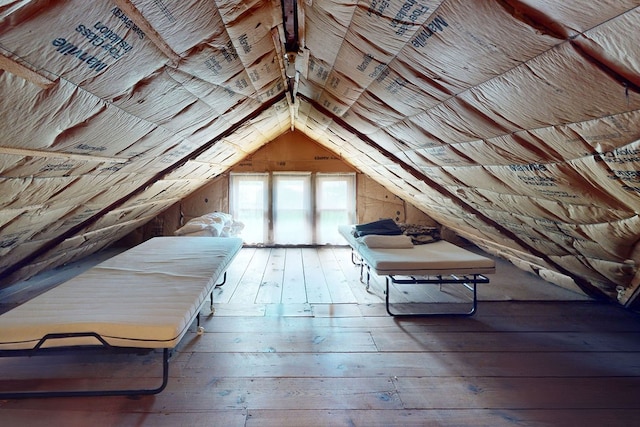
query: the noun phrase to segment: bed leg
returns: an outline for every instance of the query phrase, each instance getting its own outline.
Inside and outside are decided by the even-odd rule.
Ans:
[[[362,266],[362,265],[364,262],[354,249],[352,246],[351,251],[351,263],[357,266]]]
[[[31,391],[9,392],[0,392],[0,400],[11,399],[40,398],[63,397],[86,397],[109,396],[136,396],[157,394],[164,390],[168,384],[169,372],[169,361],[171,353],[169,348],[164,348],[162,359],[162,379],[161,383],[158,387],[149,389],[119,389],[97,390],[63,390]],[[21,356],[26,355],[29,357],[39,354],[32,350],[16,350],[16,356]],[[108,349],[114,349],[109,346]],[[10,353],[8,351],[3,353]]]
[[[196,317],[197,329],[196,328],[197,335],[201,335],[204,334],[205,330],[205,328],[204,327],[200,325],[200,313],[198,313]]]
[[[387,313],[394,317],[418,317],[441,316],[463,316],[465,317],[474,315],[477,309],[477,286],[478,278],[476,274],[470,284],[465,283],[464,286],[472,291],[472,301],[470,309],[465,312],[430,312],[408,313],[395,313],[391,311],[390,294],[390,284],[393,280],[388,275],[385,279],[385,304]],[[431,303],[431,305],[437,304],[439,303]]]
[[[360,282],[366,285],[366,290],[368,291],[370,287],[370,280],[371,276],[370,272],[370,268],[369,266],[364,264],[365,263],[361,263],[360,266]],[[366,269],[366,282],[364,278],[365,274],[365,267]]]
[[[370,285],[370,267],[365,264],[364,260],[360,257],[358,257],[354,249],[351,247],[351,260],[352,264],[360,267],[360,282],[366,285],[366,289],[368,292]],[[364,277],[365,275],[365,267],[366,269],[366,282]]]
[[[227,276],[227,272],[225,271],[224,273],[222,282],[215,285],[216,288],[219,287],[223,286],[226,282]]]

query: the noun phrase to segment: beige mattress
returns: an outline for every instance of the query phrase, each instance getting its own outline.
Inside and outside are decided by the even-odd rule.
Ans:
[[[155,237],[100,264],[64,283],[5,313],[0,316],[0,350],[33,348],[44,335],[54,333],[76,333],[95,332],[111,345],[123,347],[158,348],[173,348],[187,331],[214,286],[242,247],[242,240],[238,238],[198,237]],[[44,347],[98,343],[94,337],[49,340]]]
[[[494,260],[470,251],[443,240],[421,245],[415,245],[410,248],[371,248],[366,246],[352,234],[353,227],[349,225],[339,226],[339,231],[349,244],[360,256],[370,268],[374,272],[379,275],[397,275],[420,276],[486,274],[491,274],[495,272],[495,264]]]

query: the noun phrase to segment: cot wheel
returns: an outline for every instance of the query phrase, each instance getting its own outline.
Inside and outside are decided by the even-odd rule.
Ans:
[[[210,307],[210,313],[211,311],[210,315],[213,316],[215,312],[215,308],[212,304]]]
[[[202,326],[198,326],[197,329],[197,335],[203,335],[205,331],[204,327]]]

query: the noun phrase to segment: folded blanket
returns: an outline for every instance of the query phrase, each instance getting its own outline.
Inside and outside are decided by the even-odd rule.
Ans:
[[[362,224],[355,225],[355,229],[354,234],[355,237],[361,237],[367,235],[401,235],[402,231],[392,219],[388,218],[380,220]]]
[[[370,248],[412,248],[413,244],[410,236],[402,235],[378,235],[370,234],[358,238],[357,240],[365,245]]]

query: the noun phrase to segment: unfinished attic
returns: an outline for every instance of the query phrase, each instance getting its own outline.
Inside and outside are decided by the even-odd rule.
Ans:
[[[278,137],[314,141],[356,171],[454,233],[549,280],[576,286],[589,295],[636,309],[639,222],[638,169],[640,78],[636,35],[640,17],[637,1],[475,1],[337,2],[321,1],[179,2],[136,1],[92,2],[5,1],[0,10],[0,70],[2,124],[0,134],[0,272],[4,286],[88,255],[110,245],[169,212],[195,192],[222,177]],[[394,211],[366,212],[362,202],[358,208],[360,222],[387,216],[406,221]],[[271,163],[256,165],[256,172],[288,169],[287,159],[270,158]],[[229,212],[227,193],[221,189],[211,209]],[[185,218],[176,218],[172,229],[161,230],[170,235]],[[286,155],[293,161],[299,150],[292,145]]]
[[[361,1],[305,0],[201,1],[140,0],[86,1],[0,0],[0,295],[14,295],[35,279],[115,247],[142,244],[158,236],[172,237],[191,220],[213,213],[226,213],[246,228],[238,233],[246,248],[347,245],[334,222],[326,221],[318,196],[323,181],[347,186],[343,222],[364,224],[385,218],[436,228],[444,239],[473,247],[541,281],[632,314],[640,310],[640,216],[640,0],[451,0]],[[278,221],[277,199],[306,209],[299,229],[287,229],[294,222]],[[516,291],[522,282],[508,284]]]

